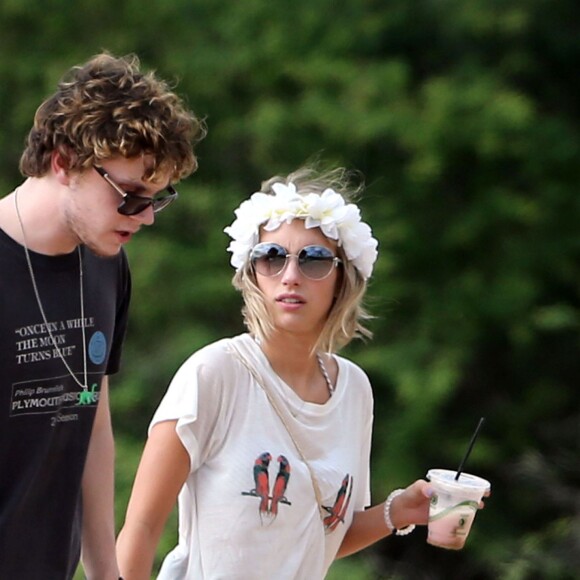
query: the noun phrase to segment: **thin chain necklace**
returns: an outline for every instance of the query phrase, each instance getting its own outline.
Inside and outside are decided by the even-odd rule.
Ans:
[[[322,357],[318,352],[316,355],[319,365],[321,371],[325,379],[329,393],[329,395],[331,398],[335,390],[335,386],[332,383],[326,368],[323,361]]]
[[[325,380],[329,394],[331,398],[335,390],[335,386],[333,385],[326,368],[323,361],[322,356],[317,352],[316,356],[320,370]],[[257,345],[261,346],[261,341],[258,337],[254,337],[254,341],[255,341]]]
[[[74,380],[86,394],[88,392],[87,367],[87,352],[85,330],[84,301],[83,282],[83,264],[80,246],[77,246],[77,251],[79,262],[80,307],[81,313],[81,322],[83,353],[84,384],[80,381],[70,367],[58,346],[48,322],[40,297],[36,281],[34,274],[24,227],[23,221],[20,214],[18,202],[18,193],[19,187],[14,192],[14,199],[16,212],[23,238],[25,255],[36,299],[42,318],[51,340],[52,344],[69,373]],[[83,397],[80,401],[84,401]]]

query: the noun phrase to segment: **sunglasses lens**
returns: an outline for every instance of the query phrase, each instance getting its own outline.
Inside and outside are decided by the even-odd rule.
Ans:
[[[172,194],[157,199],[153,199],[152,203],[153,207],[153,211],[156,213],[161,211],[173,202],[178,196],[177,192],[173,190]]]
[[[118,212],[123,215],[131,216],[140,213],[152,205],[152,201],[140,199],[141,198],[130,197],[128,194],[124,199],[123,203],[118,207]]]
[[[255,246],[251,253],[250,259],[256,271],[262,275],[267,276],[275,276],[281,272],[285,266],[287,253],[285,249],[277,244],[266,243],[262,243]]]
[[[129,215],[129,216],[138,214],[145,210],[152,205],[154,213],[159,212],[165,208],[177,198],[178,193],[174,190],[171,194],[160,198],[146,198],[139,196],[135,196],[127,193],[123,202],[118,208],[118,212],[124,215]]]
[[[306,246],[300,253],[298,258],[300,270],[308,278],[315,280],[322,279],[329,275],[334,265],[335,256],[329,249],[323,246]]]

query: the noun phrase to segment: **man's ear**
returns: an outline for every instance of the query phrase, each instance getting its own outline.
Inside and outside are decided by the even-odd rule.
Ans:
[[[51,169],[52,173],[59,182],[64,185],[69,185],[71,177],[70,174],[70,169],[71,161],[70,152],[67,148],[61,147],[53,151],[51,155]]]

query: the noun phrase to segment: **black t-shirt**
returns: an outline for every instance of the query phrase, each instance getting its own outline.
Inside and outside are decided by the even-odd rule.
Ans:
[[[37,303],[23,248],[0,230],[0,579],[59,580],[72,578],[79,560],[81,517],[81,480],[103,376],[117,372],[126,328],[131,285],[126,255],[123,251],[113,258],[100,258],[82,246],[84,306],[88,392],[83,395],[58,354],[55,344],[79,380],[84,383],[84,371],[79,269],[79,258],[77,252],[62,256],[47,256],[30,252],[37,287],[52,335],[48,332]]]

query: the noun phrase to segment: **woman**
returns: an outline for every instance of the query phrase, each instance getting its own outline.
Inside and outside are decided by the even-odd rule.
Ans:
[[[244,295],[244,319],[249,333],[216,342],[193,354],[179,369],[154,416],[118,543],[120,567],[125,580],[149,578],[157,544],[168,516],[179,494],[179,544],[164,560],[159,579],[240,578],[323,578],[334,559],[351,554],[395,532],[402,534],[427,521],[430,487],[421,479],[404,490],[393,491],[385,503],[370,508],[369,467],[373,402],[370,384],[362,369],[334,353],[356,336],[371,336],[362,323],[368,317],[361,304],[377,253],[377,243],[355,204],[346,202],[349,193],[343,169],[320,174],[307,167],[284,178],[274,177],[236,211],[237,220],[225,230],[233,239],[229,247],[236,272],[233,285]]]

